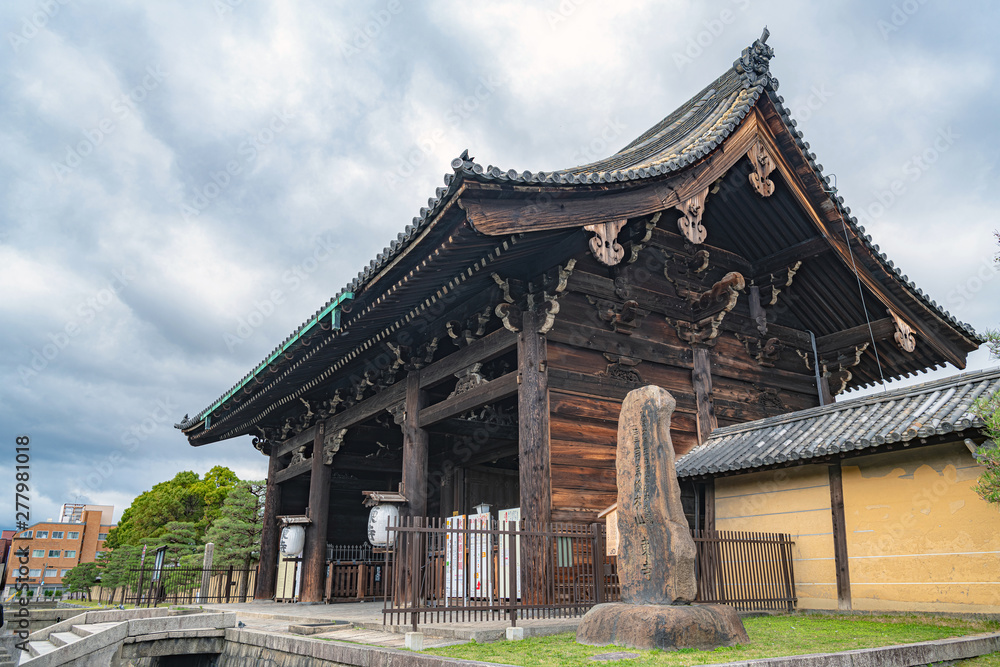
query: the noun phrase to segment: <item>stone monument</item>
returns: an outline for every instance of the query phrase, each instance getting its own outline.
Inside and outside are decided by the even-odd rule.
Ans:
[[[613,644],[642,649],[712,648],[750,642],[736,611],[730,606],[710,604],[691,604],[696,596],[695,560],[696,550],[682,507],[669,428],[676,402],[669,392],[659,387],[646,386],[629,392],[623,403],[618,425],[617,466],[619,546],[617,560],[622,602],[597,605],[585,615],[578,626],[577,642],[591,645]]]

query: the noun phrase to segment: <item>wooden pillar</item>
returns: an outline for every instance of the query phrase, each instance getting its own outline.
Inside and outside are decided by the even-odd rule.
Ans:
[[[277,454],[278,446],[273,442],[270,446],[269,463],[266,484],[264,512],[262,522],[260,557],[254,595],[255,600],[272,600],[275,595],[280,534],[277,517],[281,510],[281,486],[275,482],[276,475],[281,467]]]
[[[546,337],[538,332],[543,316],[529,311],[523,313],[523,329],[518,335],[518,435],[520,515],[528,529],[547,529],[544,525],[551,521],[551,478],[549,408]],[[524,599],[535,604],[546,604],[550,602],[550,584],[549,555],[553,549],[549,538],[521,539],[522,578]]]
[[[839,461],[834,465],[829,466],[829,481],[831,501],[831,507],[838,602],[838,610],[851,610],[852,606],[845,515],[841,465]]]
[[[519,475],[521,518],[531,522],[549,522],[551,518],[551,475],[550,454],[549,401],[547,381],[547,360],[545,335],[537,333],[544,316],[527,310],[523,315],[523,329],[518,335],[518,415]]]
[[[428,491],[427,487],[428,467],[428,432],[419,426],[419,413],[428,403],[426,393],[420,390],[418,370],[408,373],[406,384],[405,413],[403,425],[402,484],[402,493],[407,499],[406,516],[426,516]]]
[[[704,346],[693,347],[693,360],[692,381],[695,393],[697,408],[697,423],[699,444],[705,443],[710,434],[718,425],[714,410],[712,395],[711,367],[710,350]]]
[[[829,405],[835,402],[835,399],[830,389],[829,375],[822,375],[820,378],[820,383],[819,392],[822,397],[823,405]]]
[[[320,421],[314,438],[311,465],[308,514],[311,522],[306,529],[306,542],[303,556],[300,601],[306,603],[319,603],[323,601],[325,579],[327,534],[329,507],[330,476],[330,467],[324,464],[323,443],[325,435],[325,423]]]
[[[715,481],[713,477],[706,480],[704,488],[705,490],[704,529],[710,531],[716,530],[715,521],[716,514],[715,491]]]

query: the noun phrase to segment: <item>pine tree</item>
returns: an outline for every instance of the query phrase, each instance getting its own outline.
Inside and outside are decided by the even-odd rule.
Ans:
[[[242,481],[230,490],[222,506],[220,516],[207,531],[206,540],[215,544],[214,561],[221,566],[231,565],[246,569],[259,559],[259,547],[261,534],[266,484],[262,481]]]

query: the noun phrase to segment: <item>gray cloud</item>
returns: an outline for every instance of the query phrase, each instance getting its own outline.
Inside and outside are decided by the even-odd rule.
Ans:
[[[1000,321],[1000,285],[993,268],[997,165],[997,9],[988,3],[870,2],[807,4],[750,0],[711,3],[575,1],[481,5],[460,2],[404,3],[146,3],[18,1],[0,5],[0,183],[0,347],[0,445],[23,433],[32,436],[35,518],[53,516],[61,502],[82,498],[125,505],[133,495],[187,467],[203,472],[218,462],[261,477],[265,462],[244,439],[193,450],[172,427],[172,420],[208,405],[338,290],[405,225],[434,191],[453,157],[466,147],[482,162],[522,171],[567,167],[617,150],[724,71],[767,23],[777,55],[771,66],[807,140],[878,244],[932,297],[981,330]],[[283,297],[237,345],[225,339],[277,289]],[[944,130],[957,138],[917,170],[912,160],[927,153]],[[302,273],[319,239],[332,239],[326,259]],[[160,404],[176,408],[168,421],[155,418]],[[10,458],[0,461],[0,477],[13,479]],[[0,517],[13,516],[9,498],[1,498]],[[970,358],[973,367],[989,364],[981,351]],[[132,277],[111,291],[118,270]],[[885,204],[896,179],[906,187]]]

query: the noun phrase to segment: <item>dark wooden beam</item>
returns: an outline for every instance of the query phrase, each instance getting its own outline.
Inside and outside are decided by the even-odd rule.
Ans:
[[[699,444],[704,443],[714,429],[719,425],[715,413],[712,396],[712,389],[710,349],[698,346],[693,348],[693,354],[694,366],[692,372],[692,382],[694,387],[697,407],[697,419]]]
[[[276,581],[280,535],[280,528],[277,521],[281,503],[281,488],[276,479],[280,464],[277,445],[272,445],[269,462],[265,494],[265,503],[262,524],[259,565],[254,594],[254,600],[270,600],[274,598]]]
[[[705,510],[704,529],[712,531],[716,530],[716,501],[714,477],[705,481]]]
[[[280,484],[297,477],[311,473],[311,460],[306,460],[286,467],[277,471],[274,475],[275,483]],[[269,480],[271,476],[269,472]]]
[[[824,236],[816,236],[809,239],[762,258],[753,263],[753,277],[767,276],[772,273],[787,267],[798,261],[805,261],[816,257],[832,249],[830,244]]]
[[[337,414],[326,421],[326,431],[331,432],[351,427],[377,415],[388,408],[401,402],[405,399],[406,391],[406,381],[402,380],[386,388],[361,402],[354,405]]]
[[[871,330],[867,323],[842,331],[817,338],[817,349],[821,359],[827,353],[872,342],[873,335],[876,342],[891,338],[895,332],[895,325],[892,318],[887,317],[871,322]]]
[[[839,460],[835,465],[828,466],[831,503],[831,507],[838,602],[838,610],[847,611],[852,610],[851,590],[845,516],[844,509],[844,499],[842,479],[842,470]]]
[[[422,369],[420,377],[421,388],[429,388],[476,363],[484,363],[502,355],[516,347],[517,339],[515,333],[503,328],[485,336],[454,353],[437,361]]]
[[[408,373],[406,381],[405,413],[403,425],[403,444],[402,493],[407,499],[406,513],[413,517],[425,517],[427,508],[428,432],[419,426],[421,412],[427,404],[427,394],[420,389],[421,379],[419,370]]]
[[[514,395],[518,390],[518,381],[517,372],[511,372],[496,379],[477,386],[461,394],[446,399],[436,404],[429,406],[420,411],[419,424],[421,428],[426,428],[438,422],[453,417],[466,411]]]
[[[316,426],[312,426],[293,436],[286,440],[275,445],[277,449],[279,457],[284,456],[292,452],[301,445],[307,444],[313,441],[315,437]]]
[[[391,472],[400,473],[403,468],[403,458],[396,457],[384,458],[353,455],[338,453],[333,460],[333,469],[354,472],[360,471],[376,473],[381,472]]]
[[[516,425],[502,425],[463,419],[453,418],[438,422],[427,429],[430,433],[462,437],[466,436],[477,437],[479,433],[486,433],[489,439],[516,443],[518,439],[518,430]]]
[[[316,435],[313,442],[313,455],[311,461],[311,476],[310,480],[308,514],[311,521],[306,530],[306,541],[303,556],[300,601],[304,603],[323,603],[326,563],[326,552],[330,486],[330,467],[324,464],[323,445],[325,431],[324,424],[320,423],[316,431]]]

